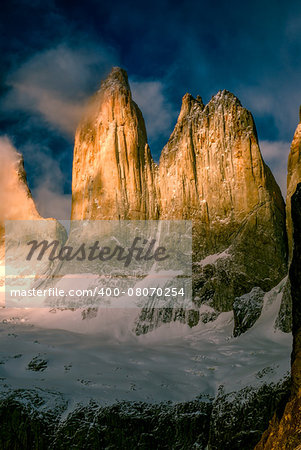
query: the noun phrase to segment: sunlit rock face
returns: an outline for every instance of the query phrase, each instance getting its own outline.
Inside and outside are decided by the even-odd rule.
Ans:
[[[33,239],[45,239],[44,235],[39,235],[35,230],[35,226],[30,223],[31,220],[45,222],[45,230],[47,235],[50,240],[57,239],[61,242],[66,241],[66,234],[64,228],[54,219],[43,219],[38,212],[27,184],[26,174],[22,155],[17,152],[8,139],[1,137],[0,144],[0,305],[4,305],[4,278],[5,272],[4,268],[5,256],[5,221],[28,221],[26,227],[18,226],[19,232],[13,238],[11,245],[15,246],[16,250],[16,260],[27,247],[27,242]],[[21,258],[21,264],[25,265],[25,260]],[[22,273],[22,266],[20,270]]]
[[[0,142],[0,148],[1,152],[0,157],[0,259],[4,262],[5,251],[4,244],[5,239],[4,228],[5,220],[24,220],[39,219],[40,215],[37,211],[26,181],[26,175],[22,155],[17,152],[7,138],[2,138]]]
[[[126,73],[118,68],[114,68],[92,100],[89,110],[79,126],[76,135],[74,153],[72,219],[192,219],[194,226],[193,236],[194,258],[194,291],[197,306],[205,302],[219,310],[231,310],[234,298],[251,291],[254,286],[258,286],[265,291],[269,290],[285,276],[287,270],[286,255],[285,205],[279,188],[271,172],[262,159],[258,143],[256,130],[252,116],[229,91],[219,91],[205,107],[200,97],[194,98],[188,94],[184,96],[181,111],[175,128],[161,155],[159,166],[154,165],[148,146],[144,122],[141,112],[132,100]]]
[[[74,154],[72,192],[72,219],[144,219],[157,218],[157,204],[154,183],[154,164],[150,154],[143,116],[138,107],[132,99],[126,72],[118,68],[114,68],[92,100],[88,108],[86,117],[82,120],[76,132]]]
[[[290,255],[292,255],[292,243],[293,231],[291,213],[291,198],[295,191],[298,183],[301,182],[301,123],[299,123],[296,129],[292,143],[288,161],[287,187],[286,211],[287,213],[287,227]]]
[[[5,268],[4,264],[5,254],[5,220],[29,219],[36,219],[40,218],[35,206],[26,182],[26,174],[24,169],[23,158],[14,148],[7,138],[1,138],[0,145],[0,230],[0,306],[4,305],[4,284]]]
[[[285,208],[280,190],[271,172],[262,159],[258,143],[256,129],[251,113],[245,109],[234,95],[227,91],[219,91],[205,107],[200,98],[195,99],[189,94],[184,95],[182,107],[176,126],[161,155],[158,173],[158,185],[160,204],[160,217],[166,219],[185,218],[194,220],[194,263],[205,259],[195,274],[195,291],[201,302],[211,300],[214,307],[222,310],[231,308],[234,297],[248,292],[256,285],[267,291],[286,274]],[[214,263],[207,261],[207,255],[216,255]]]
[[[1,139],[0,172],[0,220],[2,223],[6,220],[27,220],[40,218],[40,216],[36,209],[33,199],[27,185],[26,176],[22,155],[17,152],[7,139]]]
[[[161,155],[159,168],[160,218],[187,218],[200,220],[207,227],[208,235],[217,227],[223,228],[219,243],[217,238],[204,242],[204,252],[200,248],[203,258],[208,252],[208,247],[217,251],[225,245],[225,239],[237,229],[250,213],[269,204],[269,208],[284,214],[284,204],[279,188],[270,171],[263,161],[258,144],[256,130],[251,113],[242,107],[238,99],[228,91],[219,91],[205,107],[200,99],[195,99],[187,93],[184,97],[181,111],[175,128]],[[227,228],[231,230],[227,234]]]

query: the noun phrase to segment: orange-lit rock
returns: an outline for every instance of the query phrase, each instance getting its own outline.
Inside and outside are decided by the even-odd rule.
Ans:
[[[194,223],[194,257],[195,263],[209,255],[227,252],[229,258],[220,258],[210,269],[202,267],[195,270],[195,285],[199,299],[211,299],[215,307],[222,310],[231,308],[234,296],[238,296],[250,291],[256,285],[267,291],[286,275],[286,247],[284,202],[279,188],[270,170],[264,163],[258,144],[256,129],[251,113],[245,109],[234,95],[227,91],[219,91],[205,107],[200,98],[194,99],[189,93],[184,96],[181,111],[175,128],[167,144],[163,149],[159,165],[157,183],[160,215],[161,219],[192,219]]]
[[[286,208],[287,218],[287,227],[290,256],[292,253],[292,233],[293,235],[291,212],[291,198],[296,189],[298,183],[301,182],[301,123],[299,123],[296,130],[294,135],[288,160],[287,188]]]
[[[154,164],[149,150],[143,117],[137,105],[133,102],[126,74],[122,69],[114,68],[92,100],[86,116],[80,124],[76,133],[74,153],[72,194],[72,219],[192,219],[194,223],[194,260],[196,264],[209,255],[226,252],[227,257],[221,259],[208,270],[201,264],[194,271],[196,292],[200,302],[211,301],[219,310],[231,309],[234,298],[248,292],[255,286],[259,286],[264,290],[269,290],[285,276],[287,270],[286,259],[285,207],[280,190],[271,172],[262,159],[252,116],[240,103],[235,96],[227,91],[220,91],[205,107],[200,97],[195,99],[189,94],[184,95],[182,107],[176,126],[161,155],[159,166]]]
[[[72,195],[72,219],[144,219],[157,217],[157,204],[154,183],[154,165],[147,142],[145,126],[141,111],[132,99],[126,72],[118,68],[114,68],[90,103],[87,113],[77,129],[75,140],[73,168]]]
[[[47,237],[43,236],[38,237],[38,227],[37,230],[30,223],[27,228],[31,229],[31,239],[26,238],[21,234],[14,237],[17,244],[16,251],[16,259],[18,256],[18,251],[23,245],[26,246],[27,241],[32,239],[42,239],[46,238],[55,239],[59,239],[62,243],[66,238],[66,234],[64,228],[54,219],[43,219],[38,212],[27,184],[26,175],[22,155],[17,152],[8,139],[2,137],[0,140],[0,233],[0,306],[4,305],[4,280],[5,272],[4,268],[5,260],[5,221],[30,221],[32,220],[45,221],[47,233]],[[23,264],[27,263],[24,259]]]
[[[160,218],[188,218],[201,220],[203,224],[213,231],[218,226],[223,228],[222,240],[225,245],[226,229],[231,227],[231,234],[241,226],[248,216],[260,208],[264,211],[267,207],[284,215],[284,205],[280,190],[269,169],[264,163],[259,147],[253,118],[249,111],[242,107],[238,99],[228,91],[220,91],[205,107],[200,99],[196,100],[188,94],[184,96],[181,111],[175,128],[167,144],[164,148],[160,159],[158,188],[160,192]],[[272,220],[271,226],[275,226]]]
[[[2,138],[0,143],[1,147],[0,164],[0,221],[3,222],[6,220],[27,220],[40,218],[40,216],[36,209],[33,199],[27,185],[26,176],[22,155],[17,152],[7,139]]]

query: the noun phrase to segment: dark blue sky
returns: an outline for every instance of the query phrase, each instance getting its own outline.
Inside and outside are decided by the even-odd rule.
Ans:
[[[298,120],[298,111],[301,100],[301,3],[297,1],[218,1],[214,2],[196,1],[177,2],[166,1],[138,2],[104,1],[88,0],[84,1],[10,0],[1,3],[1,40],[0,133],[9,137],[18,150],[24,154],[30,186],[42,213],[67,218],[70,201],[71,171],[74,132],[84,100],[95,90],[112,65],[120,65],[128,71],[134,98],[144,113],[152,154],[157,159],[174,126],[183,96],[187,91],[195,96],[200,93],[205,103],[220,89],[227,89],[233,92],[254,115],[264,157],[274,171],[276,177],[284,190],[288,147]]]

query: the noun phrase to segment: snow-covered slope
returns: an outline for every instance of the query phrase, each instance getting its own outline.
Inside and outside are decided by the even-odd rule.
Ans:
[[[227,392],[240,389],[248,385],[258,385],[279,380],[289,371],[292,336],[275,329],[275,323],[279,311],[285,279],[280,284],[265,295],[262,314],[253,327],[237,338],[233,338],[233,312],[221,313],[216,320],[205,324],[201,322],[193,329],[179,322],[165,324],[146,335],[137,336],[133,331],[140,310],[134,308],[122,309],[112,308],[65,310],[2,308],[0,312],[1,347],[0,352],[0,374],[1,390],[35,387],[42,390],[50,390],[62,393],[71,404],[81,402],[85,403],[91,398],[102,403],[113,403],[117,400],[136,400],[155,402],[167,400],[184,401],[190,400],[201,394],[215,395],[221,384]]]

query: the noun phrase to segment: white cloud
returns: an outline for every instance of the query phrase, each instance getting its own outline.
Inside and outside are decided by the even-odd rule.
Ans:
[[[156,81],[130,80],[131,89],[134,101],[137,103],[143,114],[146,124],[148,136],[152,139],[157,139],[159,135],[164,134],[171,126],[174,119],[175,115],[171,105],[167,100],[164,91],[164,86],[162,82]]]
[[[22,156],[17,151],[8,138],[4,136],[0,136],[0,156],[1,160],[0,169],[0,220],[30,219],[37,215],[32,199],[31,199],[27,188],[20,178],[21,173],[19,172]]]
[[[283,196],[286,197],[287,185],[287,162],[290,149],[290,143],[281,141],[272,141],[262,140],[260,142],[260,146],[263,157],[265,161],[271,169],[275,178],[281,189]]]
[[[61,132],[69,138],[73,139],[76,127],[84,111],[87,99],[98,87],[102,78],[118,60],[113,50],[107,46],[82,39],[80,44],[62,43],[54,47],[35,54],[21,65],[18,69],[8,75],[6,82],[10,89],[7,95],[1,101],[1,109],[6,112],[24,111],[37,114],[43,118],[50,128]],[[40,214],[45,217],[54,217],[60,219],[69,219],[71,210],[71,195],[63,193],[66,176],[63,171],[61,162],[69,148],[53,156],[48,146],[48,139],[36,145],[36,137],[31,138],[31,133],[35,129],[30,120],[26,121],[26,134],[22,147],[22,151],[30,165],[35,170],[31,174],[34,187],[32,194]],[[4,153],[1,151],[1,161]]]
[[[291,140],[293,137],[293,133],[298,122],[299,118],[299,106],[301,102],[301,88],[300,83],[293,81],[289,82],[281,80],[271,80],[259,86],[245,87],[241,87],[239,91],[239,97],[243,102],[243,106],[247,107],[256,118],[272,118],[277,131],[277,136],[284,136],[284,139],[291,135]],[[301,77],[297,73],[290,78]],[[269,83],[269,88],[265,87]]]
[[[47,186],[42,184],[38,188],[33,191],[33,196],[37,206],[39,213],[44,217],[53,217],[59,220],[69,220],[71,216],[71,195],[67,194],[63,194],[61,191],[57,192]]]
[[[73,48],[63,43],[55,48],[36,54],[8,77],[7,82],[11,89],[4,102],[4,107],[10,109],[19,109],[39,113],[48,123],[69,135],[73,135],[84,109],[87,97],[93,92],[104,75],[116,60],[114,52],[104,46],[86,43],[83,47]]]
[[[26,158],[34,161],[37,169],[35,172],[35,188],[31,191],[38,210],[43,217],[52,217],[66,220],[70,219],[71,209],[71,195],[64,193],[64,184],[66,176],[61,167],[59,160],[52,156],[48,148],[42,145],[30,144],[25,146]]]
[[[290,148],[290,142],[277,141],[273,141],[261,140],[260,143],[261,150],[263,155],[266,160],[270,162],[276,160],[276,161],[283,160],[287,160],[289,154]]]

